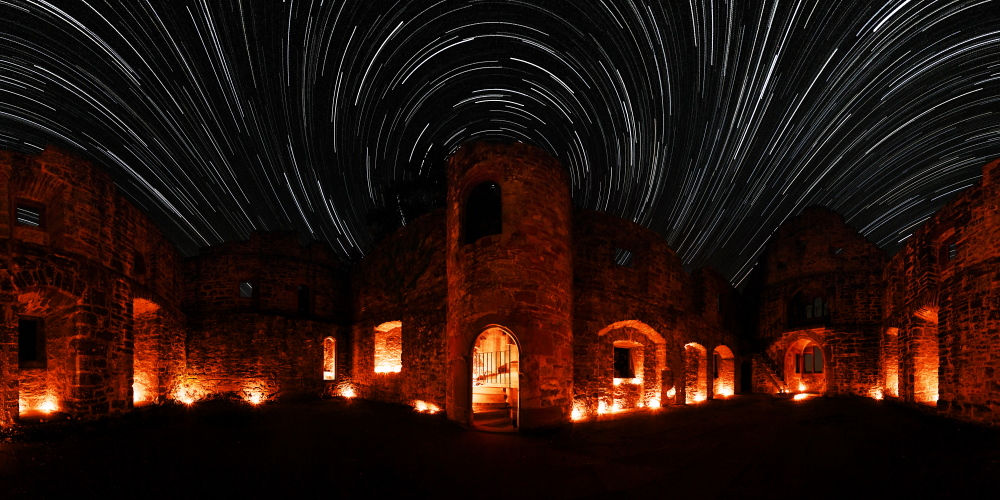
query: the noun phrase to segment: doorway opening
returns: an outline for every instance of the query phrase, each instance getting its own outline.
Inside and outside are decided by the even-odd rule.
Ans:
[[[519,350],[516,340],[507,330],[494,325],[482,332],[474,344],[472,355],[472,425],[478,429],[505,432],[513,432],[518,426],[519,392]]]

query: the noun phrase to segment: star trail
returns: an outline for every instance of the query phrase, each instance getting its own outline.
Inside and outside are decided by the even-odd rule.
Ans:
[[[574,204],[632,220],[664,235],[690,269],[710,264],[740,286],[769,236],[781,222],[810,205],[825,205],[839,212],[868,239],[892,253],[937,209],[979,178],[981,166],[1000,155],[1000,5],[999,1],[767,2],[592,0],[562,1],[174,1],[0,1],[0,147],[33,153],[52,143],[79,152],[110,172],[120,190],[151,216],[183,253],[262,230],[292,229],[328,243],[346,260],[357,260],[374,246],[373,213],[394,213],[406,224],[399,186],[439,183],[447,155],[469,140],[523,141],[556,155],[571,175]]]

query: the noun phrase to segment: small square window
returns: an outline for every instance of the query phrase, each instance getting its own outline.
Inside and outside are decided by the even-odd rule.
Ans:
[[[948,245],[948,262],[952,261],[956,259],[958,254],[958,249],[957,244],[953,243]]]
[[[630,379],[635,378],[635,373],[632,360],[632,350],[629,348],[614,347],[614,378],[621,378]]]
[[[241,281],[239,284],[239,298],[250,298],[254,297],[254,286],[252,282],[248,281]]]
[[[624,267],[629,268],[633,268],[634,260],[634,253],[630,251],[619,248],[615,248],[614,251],[613,262],[618,265]]]
[[[16,209],[17,224],[34,227],[42,227],[42,210],[40,207],[17,204]]]

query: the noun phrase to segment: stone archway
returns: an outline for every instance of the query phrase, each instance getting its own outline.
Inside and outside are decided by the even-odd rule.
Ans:
[[[708,385],[707,378],[708,374],[707,365],[707,351],[705,347],[697,343],[689,343],[685,345],[685,403],[688,404],[698,403],[704,401],[708,398]]]
[[[598,352],[603,394],[597,403],[597,408],[591,408],[590,412],[596,410],[598,414],[639,408],[659,408],[664,400],[664,385],[663,375],[666,368],[666,343],[663,337],[654,329],[641,321],[630,320],[613,323],[597,333],[600,340]]]
[[[827,391],[827,385],[828,361],[822,345],[812,338],[804,337],[793,342],[786,351],[784,363],[785,369],[785,381],[791,391],[801,393],[822,394]]]
[[[730,348],[724,345],[719,345],[714,349],[712,371],[713,369],[713,398],[722,397],[729,397],[735,395],[735,371],[734,356]]]
[[[500,326],[492,325],[479,334],[472,346],[471,358],[471,383],[472,425],[475,429],[498,432],[511,432],[517,429],[520,404],[520,348],[516,338],[508,329]]]

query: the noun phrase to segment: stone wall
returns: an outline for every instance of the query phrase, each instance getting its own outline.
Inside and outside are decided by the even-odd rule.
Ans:
[[[167,322],[178,323],[183,317],[177,306],[180,294],[177,252],[149,219],[117,193],[109,177],[86,161],[51,147],[35,155],[0,151],[0,189],[5,201],[0,207],[0,281],[5,292],[0,303],[4,324],[0,331],[0,373],[3,389],[0,393],[0,426],[12,424],[20,413],[58,410],[84,419],[124,411],[133,405],[134,345],[145,342],[146,330],[134,328],[133,301],[138,297],[160,304]],[[35,322],[42,338],[39,360],[25,361],[18,357],[19,318]],[[153,363],[161,376],[171,379],[178,370],[178,329],[163,333],[173,340],[165,343],[163,360]],[[18,221],[19,209],[27,210],[25,220]]]
[[[190,399],[221,394],[232,394],[258,400],[321,394],[327,382],[323,378],[323,339],[331,336],[339,340],[338,345],[346,345],[342,332],[351,312],[347,278],[333,252],[323,243],[300,245],[296,234],[288,232],[253,233],[248,241],[227,243],[208,248],[185,262],[185,290],[184,307],[189,317],[189,332],[187,340],[187,369],[178,399]]]
[[[707,370],[707,363],[691,365],[686,356],[686,344],[698,344],[704,352],[710,352],[721,345],[729,360],[721,375],[728,380],[735,381],[733,353],[738,353],[739,295],[716,271],[702,268],[691,275],[684,271],[680,260],[664,239],[653,231],[605,213],[579,210],[574,216],[574,313],[573,317],[574,395],[577,418],[595,415],[618,406],[625,408],[637,406],[619,395],[628,385],[613,385],[613,348],[623,340],[642,349],[644,370],[656,369],[641,378],[645,406],[654,401],[658,405],[685,403],[684,394],[693,382],[704,388],[704,398],[713,397],[714,372]],[[633,254],[625,266],[614,258],[625,250]]]
[[[907,401],[936,405],[939,411],[962,419],[991,424],[1000,423],[1000,284],[1000,215],[1000,159],[983,167],[983,180],[961,193],[919,228],[894,258],[886,271],[887,279],[891,284],[885,295],[887,313],[882,326],[886,332],[895,331],[895,336],[885,335],[882,347],[883,365],[895,365],[899,397]],[[886,384],[890,386],[892,370],[886,369]]]
[[[770,240],[753,273],[747,291],[756,312],[755,350],[758,357],[754,366],[757,392],[798,391],[798,378],[794,375],[795,359],[791,349],[809,339],[820,346],[824,355],[824,380],[813,381],[810,391],[831,394],[868,395],[879,387],[879,328],[882,315],[883,274],[887,261],[887,255],[845,223],[840,215],[822,207],[810,207],[780,226]]]
[[[571,210],[568,175],[562,166],[541,150],[524,144],[499,145],[479,143],[463,146],[449,159],[447,205],[448,341],[450,378],[446,406],[450,418],[471,423],[471,353],[477,337],[492,325],[506,328],[518,342],[520,355],[519,424],[522,429],[558,426],[568,421],[572,410],[572,287]],[[497,234],[487,235],[473,242],[467,242],[466,218],[471,193],[486,181],[499,185],[502,203],[502,224]]]
[[[408,404],[420,400],[444,409],[446,386],[445,369],[447,365],[445,342],[446,305],[448,297],[445,267],[445,213],[440,209],[419,217],[390,235],[359,263],[352,274],[353,306],[353,324],[350,330],[351,351],[343,366],[350,366],[349,377],[359,397]],[[383,325],[399,322],[400,330],[401,366],[399,372],[375,372],[376,329]]]

